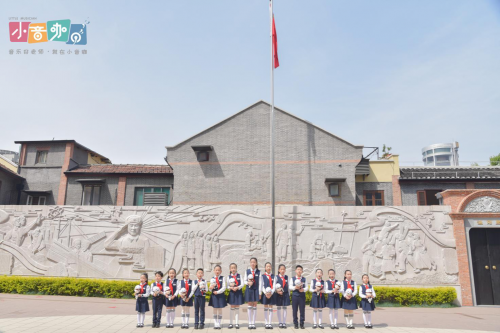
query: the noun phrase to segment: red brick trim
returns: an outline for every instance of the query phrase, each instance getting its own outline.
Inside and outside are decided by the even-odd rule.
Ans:
[[[462,303],[463,306],[473,306],[470,275],[468,256],[464,223],[464,220],[459,218],[458,219],[452,218],[453,224],[453,229],[454,235],[456,242],[456,248],[459,272],[458,277],[461,289]]]
[[[21,147],[20,159],[19,164],[21,166],[25,165],[26,161],[26,152],[27,154],[26,147],[27,146],[26,144],[22,144]]]
[[[61,172],[60,184],[59,188],[57,201],[57,205],[64,205],[66,200],[67,182],[67,178],[64,172],[68,169],[70,161],[70,160],[73,156],[74,148],[74,142],[68,142],[66,144],[64,161]]]
[[[116,206],[124,206],[125,204],[125,199],[126,185],[126,181],[127,177],[121,176],[118,181],[117,197]]]
[[[463,212],[469,203],[475,199],[479,197],[489,196],[494,197],[500,199],[500,190],[477,190],[472,193],[463,199],[461,203],[459,205],[457,209],[457,212]]]
[[[402,202],[401,189],[399,181],[399,175],[393,175],[392,177],[392,181],[393,201],[393,206],[402,206]]]

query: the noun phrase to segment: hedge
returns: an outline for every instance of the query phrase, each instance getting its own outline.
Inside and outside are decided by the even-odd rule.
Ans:
[[[127,281],[74,278],[40,277],[0,276],[0,293],[29,294],[55,295],[72,296],[116,298],[133,298],[134,288],[139,282]],[[397,304],[402,306],[419,305],[434,305],[451,304],[457,297],[455,288],[451,287],[420,288],[408,287],[397,287],[375,286],[376,298],[376,302]],[[306,303],[309,304],[312,294],[309,292],[306,293]],[[209,299],[211,293],[208,292],[206,298]]]

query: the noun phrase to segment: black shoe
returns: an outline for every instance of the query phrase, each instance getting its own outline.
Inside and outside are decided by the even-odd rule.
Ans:
[[[315,323],[312,328],[315,329],[317,328],[317,325]]]
[[[273,326],[271,323],[269,326],[269,330],[270,328],[271,330],[275,328]]]
[[[198,324],[195,324],[194,329],[197,330],[198,330],[199,326]]]
[[[241,328],[240,327],[239,324],[236,324],[235,327],[237,329]]]
[[[335,324],[334,327],[334,329],[339,329],[338,325]]]
[[[305,328],[304,324],[301,324],[300,327],[301,329],[305,329]]]
[[[300,327],[298,325],[294,325],[294,329],[298,329]]]
[[[140,327],[140,325],[141,324],[137,323],[136,327]]]
[[[285,324],[284,323],[282,328],[287,329],[287,325]]]
[[[233,326],[231,323],[229,326],[228,324],[228,329],[232,329],[233,327]]]
[[[370,326],[368,328],[372,329],[373,328],[372,324],[367,325]]]
[[[321,324],[320,324],[317,326],[321,329],[324,329],[324,326]]]
[[[204,324],[200,324],[199,329],[204,329]]]

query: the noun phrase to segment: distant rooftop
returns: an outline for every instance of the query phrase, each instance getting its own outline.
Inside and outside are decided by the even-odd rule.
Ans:
[[[0,165],[0,171],[4,171],[5,172],[9,175],[16,177],[20,179],[24,179],[25,178],[21,176],[17,173],[11,170],[5,166],[1,164]]]
[[[410,167],[400,167],[400,180],[421,180],[430,179],[453,180],[500,180],[500,166],[440,166],[442,167],[432,166],[427,167],[421,166],[412,166]]]
[[[71,170],[64,172],[67,174],[173,174],[173,171],[171,167],[167,165],[148,165],[126,164],[96,164],[94,165],[81,165]]]

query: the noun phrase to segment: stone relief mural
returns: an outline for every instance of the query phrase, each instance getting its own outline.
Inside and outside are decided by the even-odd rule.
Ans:
[[[247,267],[251,257],[257,257],[261,266],[267,261],[271,261],[272,247],[270,209],[265,206],[184,206],[150,207],[76,206],[0,206],[0,274],[51,276],[66,276],[135,279],[143,272],[149,273],[174,267],[180,272],[181,268],[188,267],[194,277],[197,267],[210,273],[215,265],[222,264],[224,275],[232,262],[238,263],[240,273]],[[335,269],[341,278],[345,269],[353,270],[355,280],[360,280],[362,273],[368,273],[372,282],[379,284],[418,285],[424,284],[439,285],[457,283],[458,265],[448,207],[343,207],[277,206],[276,250],[276,263],[285,263],[289,276],[297,263],[304,266],[306,277],[312,277],[316,268]]]
[[[465,208],[464,212],[473,213],[495,213],[500,212],[500,199],[493,197],[488,196],[485,196],[474,199]]]

